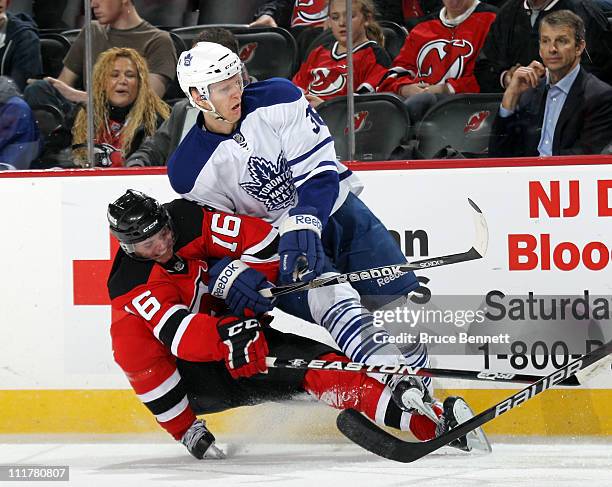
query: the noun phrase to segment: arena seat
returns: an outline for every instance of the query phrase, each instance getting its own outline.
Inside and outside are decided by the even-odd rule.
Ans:
[[[63,67],[63,61],[70,48],[70,41],[62,35],[57,33],[45,33],[40,35],[40,45],[43,68],[43,75],[48,76],[57,77],[60,73]]]
[[[418,144],[418,149],[425,158],[431,158],[440,150],[448,145],[468,157],[486,157],[491,127],[501,102],[502,94],[465,94],[451,96],[434,105],[425,115],[423,119],[416,127],[416,137]]]
[[[380,21],[379,23],[382,27],[385,38],[385,48],[391,57],[392,61],[398,55],[404,43],[408,33],[407,29],[394,22],[388,21]]]
[[[46,138],[55,131],[62,127],[64,120],[64,115],[57,107],[50,105],[34,105],[30,107],[37,122],[40,133]]]
[[[70,30],[65,30],[61,32],[61,36],[62,34],[70,43],[74,42],[74,41],[81,31],[81,29],[68,29]]]
[[[399,98],[391,94],[368,94],[364,95],[355,95],[355,160],[387,160],[395,149],[399,146],[406,143],[408,139],[410,124],[408,115],[402,102]],[[323,103],[316,109],[327,125],[335,141],[336,153],[341,160],[349,160],[348,146],[347,105],[347,97],[341,96]]]
[[[259,80],[275,77],[291,78],[296,69],[297,61],[297,46],[294,38],[287,30],[276,27],[249,28],[241,25],[224,24],[226,25],[202,25],[173,29],[172,31],[182,38],[187,46],[191,45],[193,39],[205,28],[213,26],[224,27],[231,31],[235,36],[239,44],[241,58],[249,70],[249,74]]]

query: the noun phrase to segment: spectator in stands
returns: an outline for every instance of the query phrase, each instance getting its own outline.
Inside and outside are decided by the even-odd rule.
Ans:
[[[40,29],[67,29],[71,28],[63,19],[64,12],[68,4],[68,0],[56,0],[52,1],[46,0],[32,0],[32,8],[33,16],[37,24]]]
[[[126,156],[135,150],[145,136],[152,135],[162,122],[168,118],[170,109],[154,91],[150,85],[150,79],[146,61],[136,50],[128,48],[112,48],[100,55],[94,67],[93,74],[95,143],[100,146],[100,160],[96,160],[96,165],[120,167],[124,165]],[[73,147],[77,164],[84,165],[87,130],[87,110],[83,106],[77,115],[73,129]]]
[[[169,34],[154,27],[140,17],[131,0],[92,0],[91,4],[97,20],[92,22],[92,51],[94,62],[101,53],[113,47],[122,47],[133,48],[145,58],[149,68],[149,86],[161,97],[165,92],[167,85],[174,79],[177,59],[175,49]],[[30,105],[39,104],[50,104],[58,107],[65,113],[71,113],[75,103],[83,103],[87,101],[87,93],[76,88],[78,82],[82,82],[85,58],[85,30],[82,29],[64,60],[64,67],[57,79],[49,77],[35,82],[26,88],[24,95],[26,100]]]
[[[318,47],[312,51],[293,78],[293,82],[301,88],[310,104],[315,108],[324,101],[339,96],[345,96],[347,92],[348,69],[346,60],[347,50],[347,20],[345,0],[330,0],[329,5],[329,23],[333,36],[329,43]],[[375,18],[375,12],[372,0],[353,0],[352,4],[353,14],[352,23],[354,79],[355,93],[372,93],[390,66],[391,61],[387,52],[383,49],[384,37],[381,29]]]
[[[291,28],[299,26],[319,27],[323,27],[328,15],[328,0],[314,0],[307,2],[296,0],[273,0],[262,5],[255,15],[255,20],[249,25],[252,27],[278,27]]]
[[[324,30],[328,16],[328,0],[312,0],[308,2],[301,0],[272,0],[261,6],[255,13],[255,19],[249,27],[282,27],[290,30],[296,40],[298,49],[299,59],[303,61],[309,53],[309,47],[313,40]]]
[[[406,98],[406,104],[412,123],[419,121],[430,107],[443,98],[455,93],[476,93],[480,91],[473,72],[475,61],[487,35],[489,28],[495,19],[497,9],[478,0],[443,0],[444,6],[438,14],[419,24],[411,31],[398,55],[393,62],[393,66],[379,85],[378,91],[396,93]]]
[[[586,47],[584,22],[579,16],[568,10],[558,10],[547,14],[542,20],[539,27],[539,53],[544,65],[535,59],[526,67],[519,67],[513,73],[504,94],[501,106],[493,125],[488,154],[495,157],[569,155],[574,154],[599,154],[612,139],[612,87],[601,81],[579,65]]]
[[[23,99],[21,93],[13,80],[5,76],[0,76],[0,169],[29,169],[32,161],[39,155],[41,148],[41,143],[39,131],[31,109]]]
[[[0,75],[7,76],[13,79],[20,90],[24,89],[28,78],[42,75],[42,63],[40,47],[40,43],[35,24],[31,17],[24,13],[14,14],[6,11],[11,0],[0,0]]]
[[[533,59],[538,59],[538,30],[542,17],[548,13],[559,10],[571,10],[582,18],[586,27],[586,49],[581,62],[585,69],[608,83],[612,82],[612,62],[610,34],[606,18],[598,6],[590,0],[507,0],[500,10],[496,20],[493,24],[476,64],[475,73],[482,92],[503,92],[508,85],[514,71],[520,66],[528,66]]]
[[[167,161],[180,142],[194,125],[198,114],[199,110],[191,106],[190,101],[186,98],[174,104],[169,118],[155,132],[144,140],[138,149],[129,156],[125,165],[129,167],[140,166],[149,166],[166,165]],[[216,27],[204,28],[194,41],[192,47],[199,42],[212,42],[220,44],[237,54],[239,53],[238,43],[234,35],[227,29]],[[249,81],[245,66],[242,74],[247,77],[245,84]]]

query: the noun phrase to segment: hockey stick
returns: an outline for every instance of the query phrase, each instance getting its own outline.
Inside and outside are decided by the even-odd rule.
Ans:
[[[543,378],[543,376],[536,375],[486,371],[475,371],[452,369],[428,368],[422,368],[415,372],[411,371],[410,367],[406,365],[393,366],[389,365],[369,365],[357,362],[349,362],[318,360],[307,361],[299,358],[293,359],[281,359],[274,357],[266,357],[266,365],[271,368],[322,370],[345,371],[350,372],[391,374],[398,375],[411,375],[436,378],[448,378],[470,380],[519,383],[532,383]],[[574,375],[561,381],[558,385],[571,386],[579,386],[579,382]]]
[[[365,280],[395,276],[405,272],[453,264],[482,258],[486,254],[488,243],[488,227],[482,211],[472,200],[468,198],[469,203],[474,212],[474,221],[476,229],[476,237],[472,248],[466,252],[424,259],[405,264],[384,266],[337,275],[331,277],[315,279],[309,282],[302,282],[259,290],[262,296],[271,298],[290,293],[349,282],[356,282]]]
[[[453,429],[431,440],[423,442],[406,442],[384,431],[355,410],[344,410],[337,416],[337,427],[346,437],[365,449],[382,457],[396,461],[406,463],[412,462],[446,445],[531,399],[537,395],[606,357],[612,352],[612,341],[570,363],[515,394],[489,408]]]

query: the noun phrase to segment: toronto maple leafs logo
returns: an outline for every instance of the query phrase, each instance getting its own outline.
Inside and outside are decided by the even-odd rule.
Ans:
[[[251,156],[248,162],[248,170],[252,181],[241,182],[240,185],[248,194],[265,205],[268,211],[280,210],[291,206],[295,203],[296,197],[296,190],[292,180],[292,174],[287,164],[287,160],[282,152],[274,163],[263,158]]]

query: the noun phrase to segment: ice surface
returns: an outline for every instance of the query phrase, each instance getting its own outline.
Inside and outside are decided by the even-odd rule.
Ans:
[[[351,444],[261,444],[219,443],[228,453],[228,459],[198,461],[189,456],[182,446],[165,440],[154,443],[0,443],[0,464],[70,465],[70,483],[58,482],[51,485],[129,487],[144,485],[227,487],[240,486],[374,487],[383,486],[531,486],[612,486],[612,443],[586,444],[582,443],[532,444],[527,445],[494,443],[492,455],[474,456],[449,449],[440,454],[433,454],[412,464],[401,464],[379,458]],[[19,482],[13,485],[49,485],[41,482]]]

